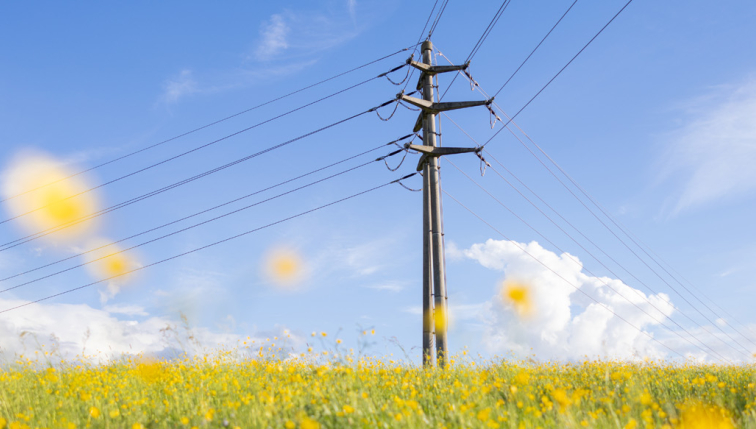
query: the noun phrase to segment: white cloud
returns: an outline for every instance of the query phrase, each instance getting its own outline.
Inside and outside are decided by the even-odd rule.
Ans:
[[[199,92],[198,82],[194,79],[192,70],[184,69],[176,76],[166,81],[163,86],[163,92],[159,100],[166,104],[172,104],[189,95]]]
[[[86,360],[98,363],[103,363],[128,355],[142,354],[156,356],[172,357],[184,351],[190,355],[212,353],[220,349],[228,349],[243,345],[239,342],[247,338],[231,332],[219,332],[200,327],[189,327],[188,321],[164,317],[150,317],[143,307],[132,305],[112,305],[97,309],[84,304],[56,304],[36,303],[19,308],[0,315],[0,361],[12,360],[13,356],[23,354],[31,358],[44,359],[42,351],[55,352],[50,359],[54,362],[60,359],[70,361],[86,355]],[[255,333],[253,340],[261,342],[266,336],[279,335],[288,348],[301,348],[304,343],[303,336],[291,334],[285,327],[277,326],[273,330]],[[11,299],[0,299],[0,310],[28,303],[26,301]],[[122,320],[118,315],[127,316]]]
[[[534,309],[530,317],[521,318],[501,296],[494,296],[490,303],[490,317],[478,317],[489,325],[483,342],[491,353],[504,354],[512,351],[523,356],[534,353],[541,359],[573,359],[605,357],[627,359],[649,357],[672,357],[665,348],[648,337],[658,322],[640,309],[661,320],[673,313],[673,307],[668,297],[662,293],[648,296],[614,279],[593,277],[583,273],[581,264],[569,254],[558,255],[545,249],[535,242],[524,244],[508,241],[489,240],[460,251],[468,258],[475,260],[485,267],[504,273],[506,279],[516,280],[529,285]],[[575,287],[593,297],[612,311],[585,297]],[[611,312],[616,313],[636,327],[630,326]],[[609,286],[628,298],[630,302],[611,290]]]
[[[357,4],[356,0],[347,0],[347,6],[349,13],[350,17],[354,23],[356,20],[356,8]]]
[[[673,134],[664,173],[667,177],[673,174],[682,175],[685,181],[672,210],[672,215],[684,210],[720,200],[753,193],[756,188],[756,170],[753,166],[756,154],[756,78],[752,78],[739,85],[722,86],[714,88],[710,94],[686,104],[687,123]]]
[[[315,10],[299,11],[288,10],[273,15],[267,20],[261,24],[260,37],[253,51],[251,58],[263,62],[282,59],[288,60],[301,57],[312,57],[320,52],[334,48],[356,37],[362,31],[355,26],[355,12],[356,2],[352,0],[347,2],[346,9],[322,11]]]
[[[396,281],[390,281],[386,282],[378,283],[374,284],[370,284],[362,287],[370,289],[385,291],[398,292],[404,289],[406,285],[406,282]]]
[[[287,37],[290,32],[290,28],[284,18],[281,14],[273,14],[269,21],[263,23],[260,30],[261,40],[255,50],[255,57],[259,60],[266,61],[289,47],[289,43],[287,41]]]

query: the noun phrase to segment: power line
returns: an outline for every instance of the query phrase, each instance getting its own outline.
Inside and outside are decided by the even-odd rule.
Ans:
[[[657,293],[620,263],[563,216],[534,191],[529,187],[487,150],[484,150],[487,157],[491,158],[511,175],[523,186],[586,240],[622,269],[647,290],[652,293]],[[628,285],[622,278],[560,226],[549,216],[502,175],[493,167],[489,165],[492,170],[496,174],[563,233],[617,279]],[[516,217],[558,249],[561,253],[565,253],[562,249],[529,224],[505,205],[489,193],[496,201]],[[686,333],[692,336],[685,328],[673,319],[665,315],[648,299],[637,289],[633,289],[635,293]],[[672,304],[673,308],[698,327],[710,334],[711,332],[680,309]],[[451,118],[444,115],[477,146],[481,146],[477,141]],[[723,344],[732,348],[743,355],[742,352],[722,340]],[[522,143],[518,136],[509,129],[510,133]],[[585,268],[587,272],[597,278],[589,269]],[[462,172],[471,182],[471,178]],[[482,190],[482,186],[476,183]]]
[[[0,279],[0,282],[6,281],[21,276],[97,251],[105,248],[146,234],[203,214],[234,203],[261,193],[311,175],[343,163],[406,139],[413,136],[413,133],[392,141],[336,162],[309,172],[245,195],[212,207],[181,218],[133,235],[86,251],[19,273]],[[402,151],[401,149],[370,162],[383,160]],[[13,289],[20,286],[18,286],[0,291],[0,293]]]
[[[413,45],[346,71],[278,97],[267,101],[255,106],[207,124],[162,141],[94,166],[57,180],[11,196],[0,200],[1,203],[65,180],[75,177],[148,150],[215,125],[246,113],[304,91],[363,68],[406,51],[412,48],[417,48]]]
[[[421,44],[422,39],[429,22],[432,17],[437,5],[439,0],[436,0],[429,14],[425,24],[419,35],[417,42],[414,46],[412,57],[414,57],[414,55],[417,51],[417,47]],[[414,67],[410,67],[410,71],[407,77],[406,82],[403,88],[403,91],[406,91],[406,89],[409,84],[414,73],[415,69]]]
[[[553,269],[530,253],[517,242],[512,240],[453,196],[447,190],[442,190],[445,194],[451,198],[466,210],[504,238],[512,243],[527,255],[543,266],[576,290],[602,307],[624,322],[628,325],[673,353],[685,359],[684,355],[661,342],[648,333],[639,328],[615,312],[607,305],[597,300],[575,285]]]
[[[520,70],[536,51],[544,42],[559,24],[570,11],[577,2],[579,0],[574,0],[574,1],[559,19],[537,45],[510,76],[500,88],[494,95],[495,98]]]
[[[597,214],[590,209],[583,201],[579,199],[565,183],[560,179],[556,175],[549,167],[545,165],[541,159],[537,157],[535,153],[529,148],[518,138],[521,144],[553,175],[568,191],[571,195],[575,198],[613,235],[632,253],[664,283],[682,299],[689,305],[707,321],[711,324],[718,330],[739,346],[748,353],[749,353],[747,349],[740,342],[735,339],[720,327],[713,322],[686,298],[679,292],[652,268],[634,251],[630,248],[628,244],[617,235],[608,225],[599,218]],[[563,173],[578,189],[588,197],[591,202],[599,208],[606,217],[610,219],[620,230],[622,230],[606,212],[594,201],[592,199],[567,173],[559,167],[554,160],[550,158],[547,153],[531,139],[514,121],[514,116],[510,117],[498,104],[499,103],[493,102],[494,106],[500,110],[501,112],[508,120],[505,124],[502,120],[502,123],[504,123],[503,128],[498,131],[485,143],[480,147],[486,147],[484,146],[503,129],[505,128],[509,129],[509,123],[514,123],[517,127],[528,139],[530,141]],[[647,286],[634,275],[617,262],[607,254],[607,256],[611,259],[626,271],[630,276],[634,278],[650,290],[652,290]],[[477,88],[486,98],[490,98],[489,96],[477,82],[475,82],[475,88]],[[696,322],[686,314],[681,312],[684,316],[700,327],[708,332],[704,327]],[[704,306],[716,316],[719,317],[711,308],[704,304]],[[696,297],[683,285],[682,285],[685,290],[696,298],[697,300],[702,301],[697,297]],[[744,336],[744,337],[748,341],[755,345],[756,345],[751,339]],[[642,248],[640,249],[643,251],[650,257],[646,251]],[[651,259],[659,265],[660,264],[651,257]],[[612,19],[616,18],[616,16],[623,10],[621,10]],[[444,58],[451,63],[448,59],[444,55]],[[736,330],[741,336],[743,336],[740,332]],[[468,77],[473,83],[474,81]],[[607,253],[602,251],[603,253],[605,254]],[[626,3],[625,7],[628,5]],[[465,132],[465,134],[470,135]],[[626,236],[628,234],[625,232]],[[670,273],[665,270],[665,272]],[[630,239],[634,242],[634,240]],[[638,245],[637,243],[634,244]],[[594,38],[595,38],[598,34]]]
[[[515,118],[539,95],[584,51],[619,15],[622,12],[627,8],[633,0],[629,0],[586,44],[574,56],[532,97],[525,105],[521,107],[519,111],[509,119],[505,126]],[[489,143],[503,128],[500,129],[483,144],[483,147]]]
[[[418,173],[413,173],[398,179],[383,184],[332,202],[265,225],[200,247],[152,263],[123,273],[119,275],[112,276],[105,278],[74,288],[9,308],[0,311],[0,314],[4,313],[33,304],[37,303],[92,286],[124,275],[129,274],[190,254],[212,247],[217,245],[270,227],[302,216],[345,201],[379,189],[413,176]]]
[[[63,224],[0,245],[0,252],[37,239],[50,234],[110,212],[153,196],[220,171],[282,147],[353,119],[395,102],[395,100],[390,100],[380,105],[307,133],[247,156],[172,184],[99,211],[93,214],[85,216]]]
[[[600,281],[609,289],[652,319],[671,332],[675,334],[695,347],[706,353],[708,352],[684,337],[678,332],[670,328],[661,321],[652,315],[636,303],[632,301],[613,287],[601,277],[594,274],[591,270],[584,266],[576,259],[552,241],[537,229],[507,206],[492,194],[484,187],[473,179],[448,159],[446,161],[482,190],[490,197],[528,227],[557,249],[560,253],[569,255],[570,259],[589,274]],[[695,339],[712,353],[718,355],[721,359],[726,360],[726,358],[692,334],[684,327],[668,316],[648,299],[635,289],[633,289],[643,300],[660,313],[662,317],[668,319],[684,332]],[[582,248],[588,251],[568,234],[528,199],[524,195],[520,194],[537,209],[558,228]],[[735,351],[742,354],[748,358],[748,355],[733,347]],[[492,167],[490,167],[494,172],[499,173]],[[601,265],[608,269],[605,265],[599,261]],[[589,251],[588,253],[598,261]],[[732,346],[724,342],[725,346]],[[508,183],[502,176],[499,176]],[[617,275],[612,272],[617,278]]]
[[[471,61],[487,38],[493,28],[498,22],[501,16],[512,0],[504,0],[484,31],[472,49],[465,62]],[[451,87],[459,74],[455,74],[451,81],[444,92],[439,99],[439,101],[444,98],[444,97]]]
[[[495,14],[491,21],[478,41],[471,51],[467,58],[465,62],[470,61],[475,56],[482,45],[490,34],[494,27],[497,23],[503,13],[511,2],[511,0],[505,0]]]
[[[58,203],[64,201],[68,200],[135,175],[177,159],[186,155],[228,139],[298,111],[343,93],[386,75],[386,74],[407,66],[406,63],[385,73],[378,75],[314,101],[283,113],[256,124],[192,149],[170,157],[114,179],[75,194],[71,195],[49,204],[0,221],[1,224],[11,221]]]
[[[379,158],[372,160],[320,179],[279,194],[203,221],[135,245],[127,248],[121,251],[111,253],[100,257],[62,270],[1,290],[0,293],[16,289],[90,264],[124,252],[126,252],[181,233],[240,212],[274,200],[287,195],[353,171],[402,152],[404,149],[399,149]],[[260,193],[329,167],[347,161],[343,160],[329,166],[324,167],[293,179],[288,180],[238,199],[234,200],[235,201]],[[141,233],[128,237],[132,238],[194,216],[231,203],[231,201],[204,211]],[[79,254],[77,256],[89,253],[98,249],[94,249]],[[376,150],[372,149],[362,154]],[[357,155],[347,159],[351,159],[360,155]],[[379,147],[384,147],[387,145],[380,145]],[[97,248],[100,249],[108,245]],[[127,239],[117,241],[120,242]]]
[[[448,4],[449,0],[445,0],[440,9],[429,31],[428,38],[427,36],[428,41],[430,39],[438,24]],[[435,4],[434,7],[435,9]]]

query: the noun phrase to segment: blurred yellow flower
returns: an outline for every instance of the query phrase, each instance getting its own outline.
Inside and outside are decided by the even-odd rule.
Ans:
[[[502,294],[504,301],[512,306],[520,317],[527,317],[533,314],[533,304],[531,294],[531,288],[527,284],[511,281],[505,281],[502,290]]]
[[[84,192],[92,187],[80,176],[73,177],[73,172],[63,167],[60,162],[47,155],[37,154],[22,154],[13,161],[4,175],[3,192],[8,199],[6,203],[11,216],[20,216],[19,223],[33,232],[55,228],[61,229],[51,237],[58,239],[78,239],[91,232],[97,224],[95,219],[86,220],[82,218],[100,209],[93,192]]]
[[[682,429],[732,429],[735,427],[726,409],[714,404],[707,404],[697,401],[692,401],[683,405],[681,408],[680,420],[677,428]]]
[[[270,281],[279,286],[294,286],[301,280],[304,273],[304,264],[298,252],[291,248],[285,247],[278,247],[268,251],[263,260],[263,266],[264,272]]]
[[[96,407],[90,407],[89,410],[89,415],[93,417],[92,418],[96,419],[96,418],[100,417],[100,410]]]

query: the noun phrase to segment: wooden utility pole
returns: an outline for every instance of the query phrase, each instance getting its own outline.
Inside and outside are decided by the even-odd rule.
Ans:
[[[433,78],[437,73],[465,70],[470,63],[458,66],[432,66],[432,43],[428,40],[422,44],[422,63],[410,61],[410,65],[420,70],[421,74],[417,87],[423,91],[423,100],[401,94],[400,99],[421,108],[421,113],[413,131],[423,130],[423,145],[409,145],[404,146],[422,153],[417,169],[423,172],[423,355],[423,365],[427,367],[433,365],[434,358],[432,353],[433,341],[433,333],[435,330],[436,356],[440,367],[447,366],[447,336],[448,320],[442,209],[439,162],[439,156],[461,153],[479,152],[479,148],[457,148],[437,147],[435,117],[439,112],[476,106],[489,105],[494,99],[479,101],[434,103],[434,93]]]

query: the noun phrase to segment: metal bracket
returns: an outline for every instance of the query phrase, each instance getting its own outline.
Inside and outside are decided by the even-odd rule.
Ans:
[[[423,145],[416,145],[407,143],[403,146],[407,149],[411,149],[416,151],[422,153],[417,166],[417,171],[421,171],[424,165],[429,157],[438,157],[448,155],[464,153],[479,152],[482,148],[468,148],[446,147],[435,147]]]
[[[456,71],[461,71],[466,70],[469,66],[470,62],[469,61],[464,64],[460,65],[438,66],[434,66],[412,60],[407,62],[413,67],[421,71],[421,74],[416,89],[421,89],[423,80],[427,76],[433,76],[439,73],[449,72]]]
[[[493,96],[490,100],[473,101],[451,102],[441,102],[435,103],[425,100],[413,97],[401,93],[397,95],[397,99],[408,103],[422,109],[419,117],[416,122],[413,132],[418,132],[422,127],[422,121],[425,114],[436,114],[445,111],[455,110],[465,108],[479,106],[489,106],[494,100]]]

